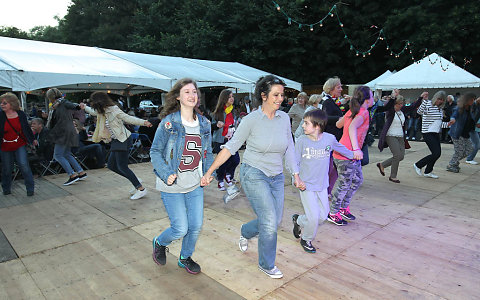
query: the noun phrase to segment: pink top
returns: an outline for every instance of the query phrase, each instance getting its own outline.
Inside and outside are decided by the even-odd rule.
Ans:
[[[356,116],[360,116],[363,118],[363,122],[357,129],[357,136],[359,148],[361,148],[365,139],[369,126],[369,113],[367,109],[361,107],[359,112]],[[349,127],[353,120],[350,116],[352,114],[350,110],[344,116],[345,121],[343,129],[343,133],[342,137],[339,142],[347,147],[348,149],[353,151],[351,140],[349,134]],[[348,160],[348,158],[343,156],[334,150],[333,156],[334,158],[344,160]]]

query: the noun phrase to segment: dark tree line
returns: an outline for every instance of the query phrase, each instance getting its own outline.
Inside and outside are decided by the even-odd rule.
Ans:
[[[285,16],[277,11],[271,0],[198,0],[192,1],[166,0],[73,0],[67,14],[56,27],[37,27],[27,33],[14,28],[0,28],[0,35],[7,36],[164,55],[226,61],[236,61],[299,81],[305,84],[322,84],[327,77],[337,75],[346,83],[364,83],[383,73],[387,69],[398,70],[412,63],[410,48],[416,60],[422,58],[426,47],[429,53],[435,52],[448,59],[452,57],[457,65],[464,67],[464,58],[471,59],[472,63],[466,65],[466,69],[479,77],[480,72],[480,18],[477,13],[478,1],[427,0],[423,1],[403,0],[380,1],[354,0],[335,1],[283,0],[276,1],[289,16],[304,24],[314,23],[326,15],[333,5],[337,4],[339,17],[349,38],[357,48],[367,50],[375,41],[379,30],[383,29],[393,51],[400,51],[407,40],[411,42],[411,47],[399,58],[392,56],[383,40],[364,58],[352,51],[339,26],[336,16],[327,18],[322,27],[316,26],[312,32],[308,26],[289,25]]]

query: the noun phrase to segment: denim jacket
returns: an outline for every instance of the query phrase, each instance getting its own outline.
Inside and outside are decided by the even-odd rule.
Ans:
[[[180,110],[168,115],[162,120],[157,129],[150,151],[151,160],[156,176],[166,183],[169,176],[176,173],[179,167],[185,144],[185,129],[181,120]],[[197,114],[199,122],[202,145],[202,165],[203,175],[210,167],[213,161],[212,147],[211,124],[209,120],[202,116]]]
[[[461,135],[467,119],[467,114],[470,114],[475,123],[478,121],[480,113],[480,107],[475,104],[471,106],[469,111],[465,111],[461,114],[458,110],[458,106],[454,108],[453,113],[450,119],[450,120],[454,120],[456,121],[451,127],[449,131],[449,135],[454,139],[458,139]]]

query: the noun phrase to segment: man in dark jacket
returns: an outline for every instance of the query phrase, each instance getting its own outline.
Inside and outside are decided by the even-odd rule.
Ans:
[[[50,142],[48,138],[48,133],[49,135],[48,129],[44,128],[44,122],[42,118],[34,118],[31,122],[31,128],[34,134],[34,137],[38,144],[36,150],[36,155],[48,161],[53,158],[53,153],[54,145]]]

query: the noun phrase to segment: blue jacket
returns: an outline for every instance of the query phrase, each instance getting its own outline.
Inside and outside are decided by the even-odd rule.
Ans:
[[[480,113],[480,108],[478,105],[474,104],[470,107],[470,111],[464,111],[463,113],[459,113],[458,108],[458,106],[454,108],[452,116],[451,116],[450,120],[454,119],[456,121],[455,122],[451,127],[448,133],[452,138],[453,139],[458,139],[461,135],[467,119],[467,115],[469,112],[471,116],[475,123],[478,121]]]
[[[181,120],[180,110],[166,116],[159,125],[152,143],[150,154],[155,174],[166,183],[169,176],[173,174],[177,174],[185,144],[185,129]],[[212,146],[211,125],[210,121],[201,115],[197,114],[199,122],[202,145],[202,165],[203,175],[206,172],[213,162]]]

